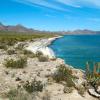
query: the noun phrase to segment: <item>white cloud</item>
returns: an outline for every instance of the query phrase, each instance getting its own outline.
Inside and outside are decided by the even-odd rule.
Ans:
[[[46,1],[48,0],[12,0],[15,1],[26,4],[34,6],[35,5],[49,8],[62,11],[68,11],[68,10],[64,8],[59,6],[59,5],[54,4],[51,2]]]
[[[96,7],[100,8],[100,0],[55,0],[66,5],[68,5],[74,7],[81,7],[83,6],[88,7],[94,7],[98,8]]]
[[[73,0],[56,0],[57,2],[70,6],[77,8],[80,8],[81,6],[77,4],[77,1]]]
[[[77,8],[86,7],[91,7],[100,8],[100,0],[12,0],[15,1],[26,4],[33,6],[39,6],[48,8],[57,10],[62,11],[69,11],[71,10],[66,9],[68,5],[69,6]],[[60,5],[63,4],[66,6],[66,7]],[[53,2],[57,2],[58,3],[53,3]]]

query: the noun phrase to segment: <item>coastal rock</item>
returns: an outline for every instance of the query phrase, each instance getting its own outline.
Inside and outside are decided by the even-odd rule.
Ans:
[[[90,89],[88,90],[89,94],[97,98],[100,98],[100,94],[97,93],[93,87],[92,89]]]
[[[98,94],[99,93],[100,95],[100,86],[98,86],[96,90]]]

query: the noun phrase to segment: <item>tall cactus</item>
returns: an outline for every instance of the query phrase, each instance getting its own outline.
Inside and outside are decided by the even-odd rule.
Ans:
[[[95,74],[93,75],[97,74],[98,63],[95,63],[94,66],[93,74]]]
[[[89,62],[86,62],[86,77],[89,78],[90,74],[90,67]]]

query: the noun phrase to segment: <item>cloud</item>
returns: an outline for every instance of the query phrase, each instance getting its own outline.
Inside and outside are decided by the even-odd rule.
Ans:
[[[100,8],[100,0],[55,0],[66,5],[68,5],[74,7],[91,7]]]
[[[77,8],[85,7],[100,8],[100,0],[12,0],[15,1],[26,4],[32,6],[36,6],[43,7],[55,10],[64,11],[70,11],[67,6],[70,6],[79,9]],[[61,6],[64,5],[66,6]]]
[[[70,6],[77,8],[78,8],[82,7],[76,3],[78,2],[74,0],[56,0],[56,1],[65,5]]]
[[[12,0],[20,3],[22,3],[27,4],[33,6],[37,6],[44,7],[57,10],[64,11],[68,11],[66,8],[62,7],[60,7],[60,6],[53,3],[54,2],[50,2],[47,0]]]
[[[86,4],[87,2],[87,6],[88,5],[96,7],[100,7],[100,0],[82,0],[82,2]]]

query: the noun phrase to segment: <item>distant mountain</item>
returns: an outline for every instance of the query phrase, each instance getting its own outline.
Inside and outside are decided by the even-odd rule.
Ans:
[[[25,33],[23,32],[32,33],[49,33],[62,34],[100,34],[100,31],[94,31],[86,29],[82,30],[79,29],[74,31],[60,31],[56,32],[44,31],[35,30],[31,28],[27,28],[19,24],[14,26],[9,25],[7,26],[1,23],[0,24],[0,31],[10,31],[17,32],[21,32]]]
[[[1,23],[0,24],[0,30],[4,31],[8,31],[21,32],[33,32],[37,30],[27,28],[19,24],[15,26],[9,26],[11,25],[6,26]]]
[[[0,22],[0,31],[7,31],[16,32],[27,33],[31,33],[29,34],[34,33],[45,33],[49,34],[50,32],[50,34],[55,33],[55,34],[59,32],[55,32],[45,31],[41,31],[30,28],[24,27],[23,25],[19,24],[14,26],[10,25],[7,26],[3,24]]]
[[[0,30],[5,30],[5,26],[0,22]]]
[[[100,31],[94,31],[86,29],[82,30],[78,29],[79,30],[69,31],[65,32],[67,31],[63,32],[61,33],[63,34],[80,34],[78,35],[83,34],[100,34]]]

